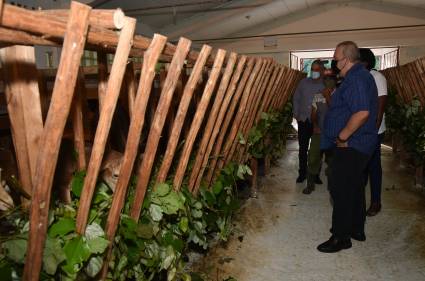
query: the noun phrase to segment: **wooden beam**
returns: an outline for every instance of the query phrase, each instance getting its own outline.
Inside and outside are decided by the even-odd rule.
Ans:
[[[124,27],[125,19],[125,15],[123,11],[119,8],[117,9],[98,9],[92,10],[89,20],[91,26],[110,29],[121,29]],[[37,10],[36,12],[41,16],[50,17],[54,17],[64,22],[68,19],[69,15],[69,9],[50,9],[48,10]]]
[[[128,105],[129,109],[129,113],[130,119],[133,114],[134,110],[134,106],[136,95],[137,88],[137,84],[135,75],[134,66],[133,62],[130,62],[127,66],[124,79],[125,81],[127,91]]]
[[[75,89],[74,100],[72,106],[72,121],[74,137],[74,148],[78,155],[77,163],[77,167],[80,172],[86,169],[85,141],[84,135],[83,114],[83,100],[85,100],[85,84],[84,75],[80,67],[77,79],[77,86]]]
[[[65,125],[71,106],[75,85],[77,78],[79,64],[83,53],[85,40],[88,28],[88,20],[91,8],[77,2],[72,2],[70,17],[67,24],[66,33],[61,58],[53,92],[52,99],[41,140],[37,159],[36,172],[29,222],[30,220],[28,247],[24,269],[23,279],[26,281],[33,280],[38,280],[41,268],[44,246],[48,224],[48,216],[53,178],[58,156],[61,139]]]
[[[185,59],[189,51],[191,45],[191,41],[184,38],[180,38],[177,49],[169,68],[168,71],[167,77],[164,84],[154,118],[152,122],[142,162],[138,172],[138,181],[136,187],[130,215],[134,220],[138,221],[142,208],[145,195],[149,182],[160,138],[173,96],[179,78],[182,70]]]
[[[103,52],[99,52],[97,53],[98,83],[98,92],[99,108],[99,112],[103,111],[102,110],[103,102],[105,98],[108,82],[108,66],[107,53]]]
[[[209,140],[208,146],[202,163],[201,170],[198,177],[197,182],[195,185],[195,193],[197,193],[199,189],[204,172],[207,167],[208,161],[210,160],[210,156],[214,145],[216,143],[217,137],[219,133],[223,126],[223,120],[226,113],[229,109],[230,102],[236,90],[237,84],[241,75],[246,62],[247,58],[246,56],[241,56],[236,69],[234,73],[231,81],[224,98],[222,105],[221,105],[219,114],[215,123],[213,131]],[[208,176],[207,178],[207,183],[210,183]]]
[[[237,56],[235,52],[230,55],[218,89],[216,94],[212,108],[208,115],[208,120],[204,129],[202,139],[199,146],[189,180],[189,190],[196,194],[198,188],[200,184],[200,178],[198,181],[198,177],[202,177],[203,172],[203,168],[201,172],[201,167],[204,161],[205,156],[208,160],[209,155],[206,151],[213,132],[214,126],[216,121],[228,86],[234,70],[234,66],[236,62]]]
[[[232,143],[226,158],[225,164],[227,164],[231,161],[234,154],[239,144],[239,141],[237,137],[237,134],[240,133],[246,138],[244,131],[246,120],[252,106],[254,97],[257,89],[259,85],[259,82],[265,69],[267,63],[269,62],[265,59],[259,59],[259,63],[258,68],[254,68],[251,79],[247,84],[244,95],[246,95],[247,99],[242,112],[241,111],[241,116],[237,125],[236,132],[237,133],[232,135]]]
[[[7,107],[10,120],[12,126],[11,128],[21,183],[26,193],[31,194],[35,175],[37,156],[39,149],[39,140],[41,136],[43,128],[39,93],[38,88],[37,70],[35,64],[34,47],[14,46],[1,49],[0,54],[0,59],[5,71],[3,73],[5,84],[5,93],[7,101]],[[28,79],[22,79],[23,76]]]
[[[218,138],[214,146],[212,160],[209,166],[209,170],[207,174],[207,181],[210,185],[215,173],[216,167],[218,160],[222,161],[224,156],[222,152],[224,149],[223,141],[225,140],[225,136],[227,135],[227,131],[230,125],[232,125],[231,121],[234,119],[234,114],[237,106],[240,100],[247,81],[250,76],[252,70],[254,66],[255,59],[251,57],[248,57],[246,66],[243,72],[242,78],[240,80],[237,85],[237,89],[235,94],[231,101],[230,107],[226,114],[224,121],[221,126]]]
[[[253,123],[257,114],[259,110],[259,105],[265,91],[265,88],[268,82],[269,77],[271,74],[271,69],[273,66],[273,61],[267,61],[264,69],[253,96],[252,102],[249,110],[247,116],[245,123],[242,128],[242,132],[246,140],[250,130],[254,124]],[[239,142],[237,145],[239,149],[238,149],[236,154],[237,162],[241,163],[245,163],[245,154],[247,150],[248,146],[246,145],[241,145]]]
[[[144,55],[142,70],[136,96],[134,110],[131,119],[129,131],[122,164],[112,201],[111,206],[106,223],[105,232],[108,240],[113,241],[119,222],[121,211],[124,205],[128,186],[136,157],[137,157],[139,144],[149,98],[152,88],[153,81],[155,76],[155,66],[166,43],[167,38],[161,35],[155,34],[152,41],[151,45]],[[103,280],[106,276],[112,252],[112,243],[107,251],[101,275]]]
[[[245,112],[250,94],[251,89],[255,79],[263,63],[261,59],[255,57],[255,65],[252,70],[252,72],[248,73],[248,78],[245,85],[242,90],[243,90],[238,110],[231,126],[230,131],[226,137],[226,141],[221,151],[221,157],[218,161],[216,168],[217,171],[221,170],[227,161],[230,155],[233,144],[236,140],[237,143],[237,137],[240,124],[241,124],[242,118]]]
[[[4,4],[3,16],[0,20],[0,25],[9,28],[28,32],[43,35],[43,38],[52,39],[59,39],[63,38],[66,30],[66,24],[60,20],[49,17],[41,17],[37,12],[21,8],[8,4]],[[87,37],[87,43],[112,52],[114,48],[118,45],[118,36],[114,31],[103,28],[91,27],[89,30]],[[137,51],[143,51],[147,49],[151,43],[151,39],[136,34],[133,39],[133,48]],[[176,46],[168,42],[163,50],[163,54],[169,56],[173,56],[176,50]],[[199,54],[198,52],[190,51],[188,55],[188,61],[195,62]],[[211,66],[211,61],[207,63]]]
[[[219,49],[216,55],[215,61],[207,83],[204,90],[203,94],[199,103],[191,124],[191,128],[185,142],[183,150],[178,165],[173,183],[174,190],[179,190],[182,183],[183,179],[196,137],[200,128],[205,114],[209,104],[210,100],[218,79],[223,65],[226,52],[225,50]]]
[[[120,34],[120,41],[118,45],[107,86],[106,93],[101,110],[90,159],[80,199],[80,205],[78,209],[76,225],[76,231],[80,234],[84,234],[87,223],[90,207],[96,184],[98,175],[103,157],[108,136],[120,91],[124,75],[134,33],[136,24],[136,19],[126,17],[126,22]]]
[[[178,108],[176,117],[174,121],[173,126],[171,133],[163,159],[163,161],[159,170],[156,182],[164,182],[166,179],[173,160],[180,136],[182,129],[191,100],[193,96],[194,91],[198,83],[200,78],[207,59],[211,52],[212,48],[208,45],[204,45],[196,62],[189,79],[184,89],[183,95]]]

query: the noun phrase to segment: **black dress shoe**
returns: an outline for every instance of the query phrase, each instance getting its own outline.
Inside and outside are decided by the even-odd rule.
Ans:
[[[317,247],[317,250],[324,253],[333,253],[338,252],[344,249],[348,249],[352,247],[352,244],[350,239],[339,239],[334,236],[330,236],[332,237],[327,241],[321,244]]]
[[[297,183],[301,183],[305,181],[304,180],[306,179],[306,176],[300,175],[299,175],[296,181]]]
[[[323,184],[322,180],[321,180],[319,175],[318,174],[315,178],[315,184],[322,185]]]
[[[364,232],[360,232],[356,233],[352,233],[351,235],[351,238],[355,240],[360,241],[362,242],[366,240],[366,237]]]

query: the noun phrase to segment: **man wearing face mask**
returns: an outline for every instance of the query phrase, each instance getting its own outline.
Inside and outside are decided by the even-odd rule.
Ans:
[[[321,92],[325,87],[322,79],[323,67],[320,60],[315,60],[312,64],[311,69],[312,73],[310,78],[306,78],[301,80],[294,94],[293,101],[293,111],[294,117],[297,121],[298,125],[299,157],[299,175],[297,179],[297,183],[301,183],[306,179],[307,173],[307,156],[309,143],[313,132],[313,126],[311,120],[311,111],[313,96],[317,93]],[[320,178],[316,178],[317,183],[321,183]]]
[[[337,45],[334,55],[340,74],[345,79],[331,97],[331,102],[325,118],[321,141],[321,149],[333,149],[332,167],[330,174],[331,182],[330,191],[333,201],[332,226],[331,230],[332,234],[329,240],[319,245],[317,249],[322,252],[333,253],[345,249],[351,248],[351,238],[360,241],[365,241],[364,225],[366,216],[364,182],[364,175],[370,158],[375,149],[377,138],[377,132],[376,123],[378,107],[378,100],[377,89],[373,77],[363,65],[358,63],[359,53],[357,45],[349,40]]]

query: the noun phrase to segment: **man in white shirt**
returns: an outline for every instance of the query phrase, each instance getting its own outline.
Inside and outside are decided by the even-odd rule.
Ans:
[[[360,51],[360,60],[370,72],[374,78],[378,92],[378,115],[377,119],[378,137],[378,143],[375,151],[369,163],[368,170],[368,177],[370,181],[371,193],[371,203],[367,213],[368,216],[374,216],[381,211],[382,172],[381,161],[381,146],[386,128],[385,123],[385,107],[387,99],[387,81],[383,74],[373,69],[376,62],[374,54],[370,49],[362,48]]]

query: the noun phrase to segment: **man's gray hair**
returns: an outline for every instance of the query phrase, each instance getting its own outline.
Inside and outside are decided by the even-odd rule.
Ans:
[[[360,53],[357,44],[352,41],[346,41],[339,43],[336,48],[341,47],[342,49],[343,55],[349,59],[351,63],[352,62],[355,62],[359,60],[360,56]]]

